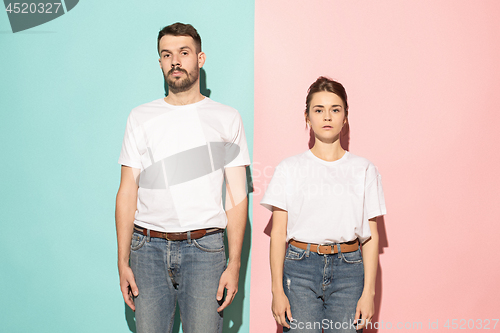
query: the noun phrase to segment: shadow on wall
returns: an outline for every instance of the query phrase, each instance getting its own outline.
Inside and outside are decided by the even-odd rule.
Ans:
[[[211,90],[207,88],[206,77],[206,73],[204,69],[202,67],[200,70],[200,90],[201,94],[207,97],[210,97],[211,91]],[[164,86],[165,96],[167,96],[169,91],[168,86],[166,81],[164,79]]]

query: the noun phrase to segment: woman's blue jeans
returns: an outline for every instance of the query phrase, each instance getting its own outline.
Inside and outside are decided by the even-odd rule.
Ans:
[[[171,332],[174,319],[176,305],[178,301],[183,331],[187,333],[210,332],[218,333],[222,332],[222,314],[215,310],[220,306],[216,299],[216,295],[220,278],[226,266],[226,262],[223,238],[223,233],[212,234],[195,240],[174,241],[158,238],[150,238],[140,233],[134,232],[131,246],[130,263],[140,293],[134,300],[136,308],[135,313],[137,332],[144,333]]]
[[[290,330],[284,328],[284,332],[294,332],[321,333],[323,328],[325,333],[336,332],[356,332],[354,320],[357,303],[362,293],[364,284],[364,270],[360,248],[353,252],[323,255],[305,250],[289,245],[285,257],[283,279],[283,285],[285,293],[289,300],[294,321],[290,323]]]

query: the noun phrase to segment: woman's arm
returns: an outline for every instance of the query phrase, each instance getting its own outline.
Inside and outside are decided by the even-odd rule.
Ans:
[[[289,320],[292,321],[292,317],[290,309],[290,305],[288,299],[285,294],[283,288],[283,270],[286,247],[287,223],[288,214],[287,211],[274,207],[273,207],[271,239],[270,246],[270,260],[272,284],[272,293],[273,297],[272,304],[272,310],[274,318],[279,325],[289,328],[285,318],[285,313]]]
[[[369,220],[369,224],[371,233],[371,238],[362,245],[362,251],[364,270],[364,287],[363,292],[357,304],[355,319],[359,319],[361,314],[362,322],[358,329],[365,327],[367,322],[371,321],[375,311],[374,307],[375,285],[378,265],[379,245],[379,237],[377,228],[376,217]]]

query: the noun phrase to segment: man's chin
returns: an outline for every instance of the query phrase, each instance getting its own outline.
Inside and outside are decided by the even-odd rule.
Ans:
[[[176,82],[172,83],[167,81],[167,84],[170,92],[171,91],[173,93],[178,93],[182,92],[187,91],[193,86],[193,82],[188,85],[183,84],[180,82]]]

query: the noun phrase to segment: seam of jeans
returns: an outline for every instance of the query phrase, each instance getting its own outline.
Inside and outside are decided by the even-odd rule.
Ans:
[[[352,260],[347,260],[344,253],[342,253],[341,256],[343,261],[349,264],[363,263],[362,262],[362,257],[358,260],[350,261]]]
[[[141,238],[143,239],[135,246],[134,245],[133,247],[131,243],[131,248],[132,251],[136,251],[143,247],[143,245],[144,245],[146,241],[146,237]]]
[[[198,240],[192,240],[192,241],[197,248],[203,251],[208,252],[214,252],[212,253],[223,252],[224,250],[224,245],[219,249],[209,249],[202,246],[196,241]]]

